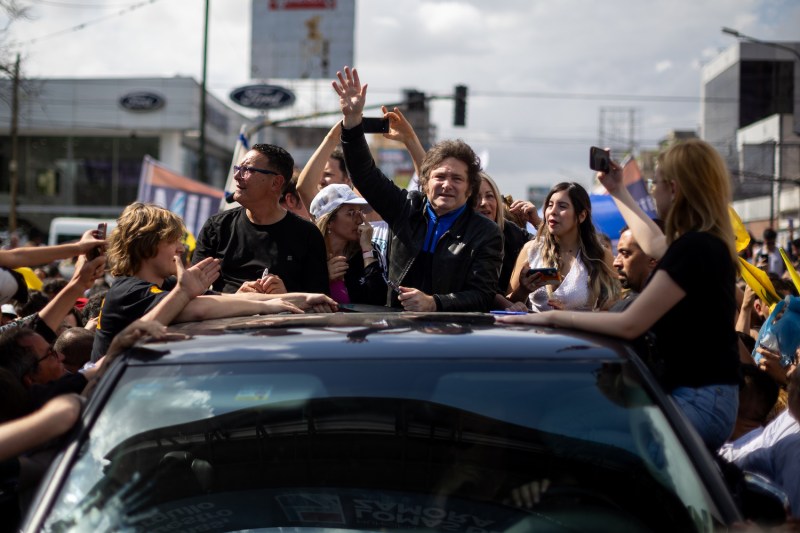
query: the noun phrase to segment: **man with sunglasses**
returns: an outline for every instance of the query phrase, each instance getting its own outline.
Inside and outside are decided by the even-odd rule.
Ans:
[[[221,275],[213,285],[214,289],[225,293],[244,292],[279,293],[292,292],[308,292],[329,294],[326,250],[322,235],[314,224],[290,212],[279,203],[284,183],[291,178],[295,162],[288,152],[280,147],[268,144],[255,144],[235,168],[236,188],[232,198],[241,206],[216,214],[208,219],[199,233],[192,260],[195,264],[208,257],[219,258],[221,267]]]

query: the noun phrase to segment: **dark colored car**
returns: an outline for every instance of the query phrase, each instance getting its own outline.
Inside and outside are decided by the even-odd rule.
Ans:
[[[151,533],[216,531],[386,531],[419,530],[462,533],[546,531],[707,531],[724,529],[743,519],[713,459],[628,345],[605,337],[544,328],[494,325],[492,316],[480,314],[338,313],[331,315],[282,315],[213,321],[173,326],[174,340],[137,346],[112,363],[85,410],[82,424],[53,465],[26,520],[25,531],[139,531]],[[549,487],[532,506],[519,505],[519,493],[547,480]]]

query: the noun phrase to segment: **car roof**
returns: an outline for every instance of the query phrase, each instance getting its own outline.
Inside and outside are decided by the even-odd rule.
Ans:
[[[413,313],[409,312],[347,313],[339,312],[331,314],[282,314],[218,319],[172,325],[166,341],[152,341],[145,344],[147,355],[137,355],[138,350],[132,350],[128,356],[129,363],[176,362],[219,362],[299,359],[362,358],[494,358],[619,360],[628,357],[632,349],[627,343],[615,338],[561,329],[515,324],[495,324],[493,315],[481,313]]]

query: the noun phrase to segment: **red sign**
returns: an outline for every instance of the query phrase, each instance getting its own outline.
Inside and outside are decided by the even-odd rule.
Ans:
[[[290,10],[313,9],[336,9],[336,0],[270,0],[269,3],[270,10]]]

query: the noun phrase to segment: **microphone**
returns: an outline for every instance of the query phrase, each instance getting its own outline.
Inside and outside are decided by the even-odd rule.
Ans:
[[[226,203],[233,203],[235,202],[234,197],[234,192],[226,192],[225,195],[225,199]]]

